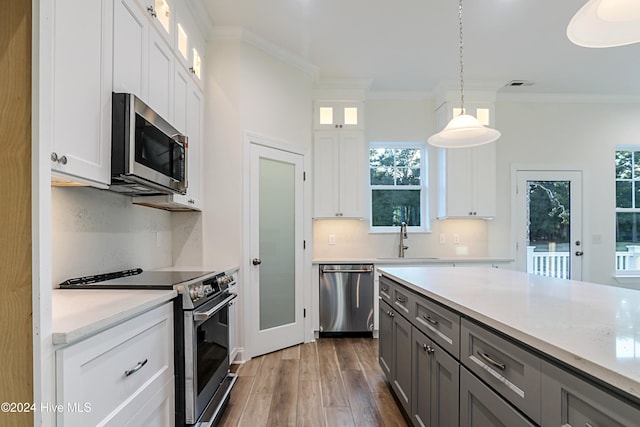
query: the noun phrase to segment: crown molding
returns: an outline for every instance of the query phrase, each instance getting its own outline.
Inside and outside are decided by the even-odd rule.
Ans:
[[[430,101],[434,100],[435,98],[433,91],[368,91],[366,94],[366,99],[371,100],[407,100]]]
[[[315,80],[319,77],[319,68],[300,56],[290,52],[241,27],[229,26],[219,26],[213,27],[210,33],[210,40],[215,41],[239,41],[250,45],[275,58],[291,66],[300,70],[309,75]]]

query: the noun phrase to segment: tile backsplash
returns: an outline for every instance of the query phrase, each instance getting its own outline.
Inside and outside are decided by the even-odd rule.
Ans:
[[[52,187],[52,216],[51,221],[52,233],[53,287],[68,278],[138,267],[145,269],[158,268],[172,265],[172,233],[171,214],[165,211],[131,204],[130,197],[106,191],[82,187]]]

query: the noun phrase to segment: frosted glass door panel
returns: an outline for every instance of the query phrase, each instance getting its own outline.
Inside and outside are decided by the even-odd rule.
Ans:
[[[260,158],[259,175],[259,196],[260,200],[259,209],[259,251],[261,259],[260,270],[260,331],[288,324],[295,322],[295,241],[295,165],[265,158]]]

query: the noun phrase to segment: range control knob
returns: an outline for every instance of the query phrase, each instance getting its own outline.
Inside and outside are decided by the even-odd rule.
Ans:
[[[194,288],[196,287],[190,287],[188,293],[189,291],[189,295],[192,301],[194,301],[198,299],[197,292],[198,291]]]

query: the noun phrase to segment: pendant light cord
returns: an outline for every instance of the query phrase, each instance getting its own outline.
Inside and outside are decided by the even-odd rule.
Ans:
[[[464,72],[463,49],[463,26],[462,13],[463,7],[462,0],[459,0],[458,16],[459,20],[459,51],[460,73],[460,81],[461,103],[461,114],[466,114],[464,106],[464,80],[463,76]]]

